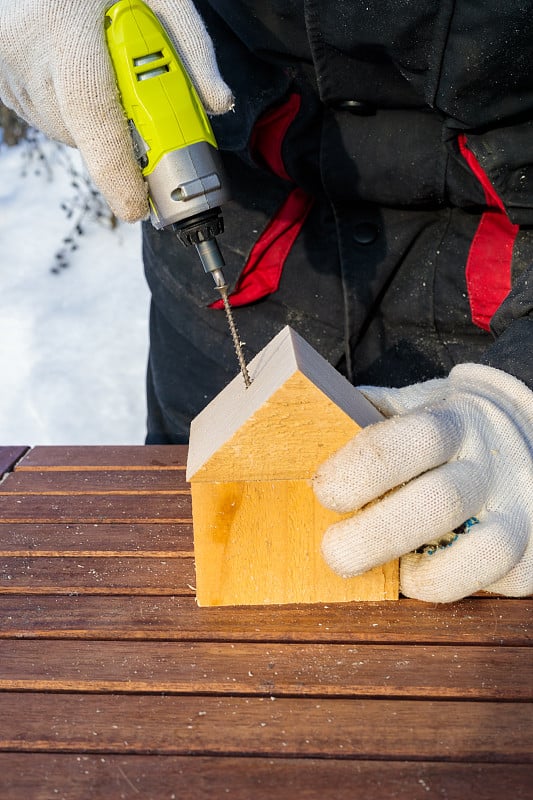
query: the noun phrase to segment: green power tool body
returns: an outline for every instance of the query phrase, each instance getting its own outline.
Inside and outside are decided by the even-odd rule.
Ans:
[[[136,156],[148,188],[151,222],[157,229],[172,228],[183,245],[196,248],[205,271],[211,274],[223,300],[240,367],[247,387],[250,382],[240,340],[236,330],[227,295],[228,287],[223,274],[224,263],[216,238],[224,229],[220,206],[229,199],[224,173],[211,125],[200,100],[161,22],[142,0],[120,0],[107,10],[104,22],[107,44],[115,72],[122,105],[127,116]]]

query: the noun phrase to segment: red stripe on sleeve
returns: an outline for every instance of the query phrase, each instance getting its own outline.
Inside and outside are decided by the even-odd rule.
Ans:
[[[293,189],[251,250],[250,255],[229,298],[231,306],[242,306],[256,301],[277,290],[286,259],[305,221],[313,203],[312,197],[300,189]],[[211,308],[223,308],[223,302],[219,300],[212,304]]]
[[[265,112],[255,123],[250,139],[250,153],[256,158],[263,161],[273,173],[289,181],[290,177],[286,171],[282,156],[282,144],[288,129],[296,117],[301,107],[301,98],[298,94],[292,93],[284,104]]]
[[[466,281],[473,323],[486,330],[490,330],[490,320],[511,289],[511,268],[514,242],[520,227],[509,220],[502,201],[473,152],[468,147],[466,135],[462,134],[458,137],[459,149],[473,173],[479,181],[484,191],[487,210],[483,214],[470,248],[466,266]]]
[[[285,262],[295,241],[303,226],[313,204],[313,197],[299,188],[294,188],[290,192],[253,247],[233,291],[229,296],[231,306],[240,306],[252,303],[274,292],[278,289]],[[258,161],[262,161],[272,172],[286,180],[290,180],[282,160],[282,147],[284,138],[290,125],[294,120],[301,106],[301,97],[292,93],[283,105],[265,112],[255,124],[250,141],[250,147],[252,154]],[[221,300],[210,305],[211,308],[223,308],[223,304]]]

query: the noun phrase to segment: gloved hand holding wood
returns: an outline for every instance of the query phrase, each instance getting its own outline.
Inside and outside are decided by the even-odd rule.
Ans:
[[[91,177],[117,216],[128,221],[135,221],[147,216],[148,208],[145,185],[134,156],[129,130],[119,100],[114,73],[105,42],[104,29],[105,10],[112,5],[112,0],[18,0],[0,0],[0,98],[22,118],[54,139],[79,148]],[[192,0],[149,0],[148,4],[164,24],[209,114],[220,114],[230,109],[233,101],[231,91],[220,76],[211,41]]]
[[[452,369],[449,377],[397,389],[358,387],[388,419],[364,429],[320,468],[313,485],[320,503],[334,511],[357,513],[329,528],[323,540],[323,553],[332,570],[344,576],[353,576],[394,558],[401,557],[400,583],[403,594],[426,601],[450,602],[482,589],[510,596],[524,596],[533,592],[533,394],[521,381],[502,371],[477,364],[461,364]]]

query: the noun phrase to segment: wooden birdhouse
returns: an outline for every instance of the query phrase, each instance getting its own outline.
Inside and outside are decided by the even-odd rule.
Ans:
[[[344,517],[323,508],[314,497],[311,481],[319,465],[355,435],[364,426],[382,419],[376,409],[306,342],[287,326],[249,363],[251,386],[247,389],[240,374],[192,421],[187,469],[192,491],[197,602],[201,606],[300,603],[395,599],[398,595],[398,566],[396,561],[354,578],[344,579],[333,573],[321,556],[321,541],[327,526]]]

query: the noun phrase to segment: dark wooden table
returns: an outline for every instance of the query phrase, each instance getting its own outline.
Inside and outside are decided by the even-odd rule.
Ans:
[[[324,606],[200,609],[195,605],[190,498],[184,476],[185,447],[38,447],[32,450],[0,447],[0,565],[0,796],[1,800],[55,798],[237,798],[244,800],[280,798],[451,799],[533,798],[533,743],[531,629],[532,599],[513,600],[479,596],[445,607],[409,601]]]

